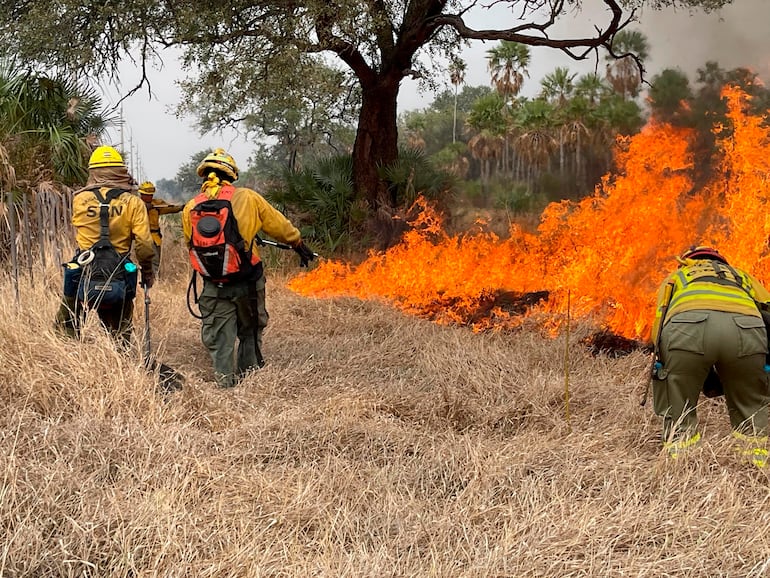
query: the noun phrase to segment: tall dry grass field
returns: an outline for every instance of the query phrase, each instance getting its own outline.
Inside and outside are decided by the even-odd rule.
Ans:
[[[61,339],[51,331],[62,277],[54,265],[36,271],[34,286],[22,278],[18,304],[8,274],[0,282],[0,576],[219,577],[285,576],[366,577],[766,576],[770,574],[770,508],[768,474],[742,462],[732,449],[723,402],[705,400],[700,414],[706,442],[682,460],[670,461],[660,453],[657,418],[640,405],[647,359],[642,352],[618,359],[592,356],[578,341],[589,329],[573,326],[569,347],[569,424],[565,406],[565,339],[543,336],[534,321],[518,332],[479,335],[461,327],[443,327],[398,313],[384,304],[346,299],[313,301],[290,292],[284,283],[298,271],[293,260],[268,259],[268,305],[271,316],[264,347],[268,365],[230,391],[215,388],[209,357],[199,341],[199,322],[188,314],[185,303],[187,271],[181,250],[168,243],[164,257],[165,276],[151,292],[152,343],[160,359],[188,376],[185,389],[164,399],[141,364],[143,297],[136,299],[136,346],[131,356],[119,355],[96,322],[90,321],[80,341]]]

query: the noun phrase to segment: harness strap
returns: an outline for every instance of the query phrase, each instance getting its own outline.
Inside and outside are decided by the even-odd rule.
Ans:
[[[721,271],[724,269],[728,270],[735,279],[735,284],[746,292],[751,296],[750,290],[744,285],[744,279],[733,267],[728,264],[724,264],[717,262],[714,263],[716,270]]]
[[[104,241],[109,242],[109,209],[111,201],[118,198],[123,192],[127,192],[124,189],[116,188],[109,189],[103,197],[99,188],[95,188],[91,190],[99,203],[100,209],[100,241]]]

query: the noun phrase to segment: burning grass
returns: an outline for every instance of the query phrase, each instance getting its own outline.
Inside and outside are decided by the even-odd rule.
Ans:
[[[291,281],[291,289],[310,296],[353,296],[363,299],[381,299],[408,313],[445,324],[469,324],[479,331],[519,326],[522,314],[495,307],[492,315],[478,315],[498,293],[548,293],[548,300],[534,309],[551,315],[552,322],[561,323],[567,316],[597,323],[606,331],[628,339],[649,341],[656,290],[660,282],[676,265],[675,257],[692,245],[714,245],[736,265],[755,275],[762,282],[770,285],[770,222],[767,218],[770,195],[770,132],[765,119],[747,114],[747,95],[730,87],[723,92],[729,109],[727,126],[713,126],[718,142],[718,160],[707,168],[694,166],[706,160],[693,158],[690,146],[696,133],[652,121],[640,134],[619,141],[616,153],[618,172],[605,178],[593,195],[578,202],[553,203],[545,209],[535,234],[514,225],[504,239],[490,232],[449,234],[438,216],[426,206],[400,244],[382,253],[371,253],[362,264],[325,262],[310,275]],[[694,174],[711,174],[710,182],[695,190]]]
[[[232,391],[216,390],[196,322],[186,313],[182,270],[153,288],[153,338],[161,360],[188,375],[185,390],[164,400],[140,365],[138,343],[132,357],[119,356],[95,324],[80,343],[62,340],[51,332],[59,271],[36,272],[34,287],[24,281],[18,306],[9,279],[0,280],[3,362],[0,368],[0,576],[442,576],[764,576],[770,564],[769,475],[739,461],[729,441],[726,411],[719,401],[704,401],[700,412],[706,441],[684,460],[668,462],[659,451],[657,420],[640,404],[648,358],[641,350],[619,358],[592,354],[582,342],[593,329],[574,323],[569,344],[570,422],[565,417],[565,336],[549,337],[533,317],[514,330],[476,334],[465,327],[443,326],[356,298],[312,299],[287,290],[287,273],[270,268],[267,299],[272,321],[264,339],[268,365]],[[135,315],[140,335],[143,318],[139,309]]]

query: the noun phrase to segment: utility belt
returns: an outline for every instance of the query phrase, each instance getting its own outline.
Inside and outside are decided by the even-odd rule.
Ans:
[[[90,250],[83,251],[79,250],[70,262],[63,263],[64,271],[64,283],[63,292],[65,297],[74,298],[81,302],[88,303],[100,309],[105,309],[122,305],[124,301],[135,299],[138,280],[138,267],[130,258],[128,254],[123,255],[116,253],[112,258],[109,263],[102,261],[98,254]]]

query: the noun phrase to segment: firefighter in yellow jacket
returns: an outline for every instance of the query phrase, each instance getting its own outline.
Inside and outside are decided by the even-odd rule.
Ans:
[[[696,407],[707,376],[713,367],[721,380],[733,433],[755,465],[763,467],[767,461],[768,391],[768,374],[767,370],[768,338],[763,320],[757,304],[770,302],[770,292],[748,273],[730,265],[718,251],[709,247],[692,247],[678,258],[679,267],[660,285],[652,334],[658,362],[653,369],[654,412],[663,418],[663,442],[671,456],[676,457],[684,450],[698,443]]]
[[[144,203],[148,214],[150,230],[153,241],[155,253],[153,260],[153,271],[156,279],[158,275],[161,259],[161,255],[162,235],[160,225],[160,215],[177,213],[183,210],[184,205],[176,205],[167,203],[165,200],[153,197],[156,191],[155,184],[149,181],[145,181],[139,187],[140,198]]]
[[[216,149],[202,160],[197,168],[197,175],[204,179],[199,194],[185,205],[182,215],[183,232],[189,248],[192,266],[205,279],[198,304],[202,320],[201,337],[211,356],[217,382],[220,387],[233,387],[248,370],[265,365],[262,353],[262,334],[269,318],[265,303],[265,274],[258,250],[258,232],[263,231],[280,242],[291,245],[300,256],[301,264],[305,266],[316,256],[301,239],[300,231],[281,213],[273,207],[257,192],[248,188],[232,186],[240,174],[233,158],[224,149]],[[238,340],[237,354],[234,346]]]
[[[111,146],[98,146],[89,159],[89,176],[85,187],[75,192],[72,203],[72,222],[76,235],[77,252],[72,261],[65,263],[63,300],[56,318],[56,326],[72,337],[77,335],[81,316],[85,309],[96,309],[99,317],[113,336],[120,338],[125,346],[129,343],[132,328],[133,300],[136,294],[137,268],[129,257],[133,244],[142,276],[142,283],[150,287],[153,283],[152,259],[154,254],[147,213],[141,199],[132,193],[133,181],[119,152]],[[97,282],[106,262],[110,266],[109,276],[105,280]],[[101,259],[102,254],[115,257]]]

